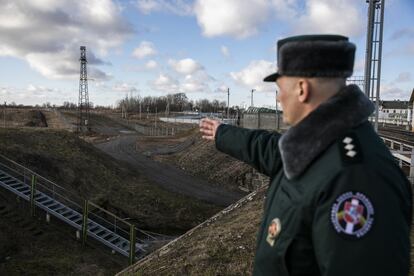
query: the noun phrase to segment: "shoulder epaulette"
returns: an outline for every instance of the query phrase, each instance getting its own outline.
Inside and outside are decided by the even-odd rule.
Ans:
[[[338,145],[341,158],[344,165],[349,165],[359,163],[363,161],[363,156],[362,149],[360,145],[359,141],[355,133],[348,133],[340,138],[337,143]]]

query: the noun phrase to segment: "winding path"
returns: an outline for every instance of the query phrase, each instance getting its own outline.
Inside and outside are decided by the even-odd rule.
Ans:
[[[100,149],[119,160],[125,161],[147,176],[149,180],[151,180],[161,187],[172,192],[183,194],[189,196],[211,203],[222,206],[227,206],[233,203],[245,195],[245,193],[239,192],[234,192],[218,187],[214,186],[202,179],[186,174],[184,171],[170,165],[154,161],[144,155],[137,152],[134,147],[136,141],[137,135],[121,135],[117,139],[95,145]]]

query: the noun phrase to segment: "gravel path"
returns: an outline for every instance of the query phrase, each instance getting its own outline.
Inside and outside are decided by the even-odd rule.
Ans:
[[[222,188],[213,186],[206,181],[187,174],[184,171],[172,166],[151,160],[144,155],[137,152],[134,147],[137,135],[123,135],[115,139],[95,146],[117,159],[125,161],[133,166],[142,173],[146,174],[147,177],[164,189],[196,198],[211,203],[222,206],[227,206],[233,203],[245,195],[243,192],[232,192]]]

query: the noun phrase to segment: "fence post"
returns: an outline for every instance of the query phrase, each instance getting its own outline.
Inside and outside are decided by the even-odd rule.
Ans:
[[[82,246],[85,246],[86,242],[87,235],[87,231],[88,215],[88,200],[84,200],[83,216],[82,231]]]
[[[36,175],[32,175],[31,184],[31,191],[30,200],[31,212],[32,216],[35,216],[35,201],[36,185],[37,179]]]
[[[129,259],[129,263],[131,266],[134,262],[135,258],[135,243],[136,237],[135,239],[136,234],[134,225],[132,223],[130,226],[130,244]]]

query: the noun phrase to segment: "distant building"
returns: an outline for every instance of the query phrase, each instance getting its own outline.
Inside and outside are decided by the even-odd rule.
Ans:
[[[412,120],[412,102],[406,101],[395,100],[393,101],[381,101],[379,108],[379,122],[400,125],[409,125]]]
[[[379,123],[386,124],[391,124],[401,126],[406,126],[407,130],[414,123],[413,119],[414,115],[413,105],[414,101],[414,88],[408,101],[395,100],[391,101],[380,101],[378,117]]]

